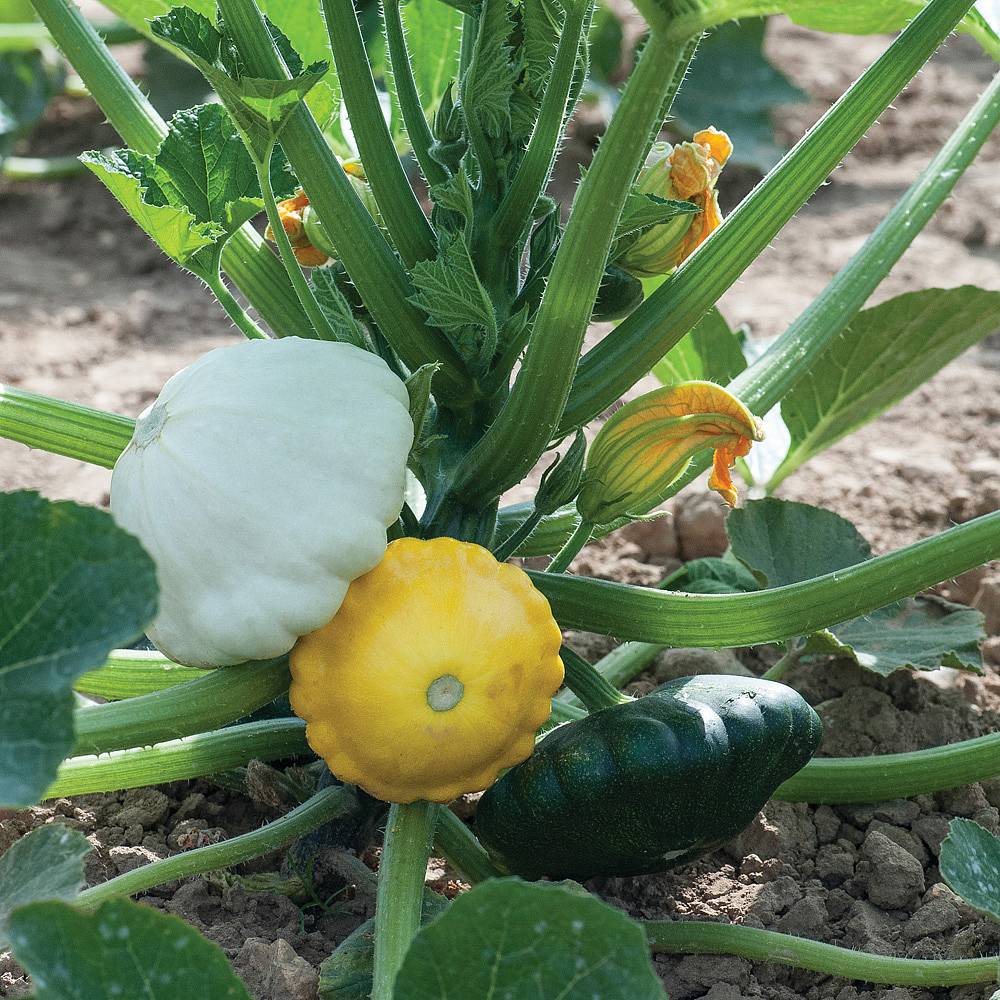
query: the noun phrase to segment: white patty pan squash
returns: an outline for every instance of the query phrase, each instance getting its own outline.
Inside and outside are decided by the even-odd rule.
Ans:
[[[350,582],[375,567],[386,550],[386,530],[402,509],[407,458],[413,437],[406,386],[379,357],[348,344],[289,338],[272,341],[250,341],[212,351],[168,380],[155,403],[138,418],[132,440],[113,468],[110,510],[119,524],[138,537],[156,563],[160,588],[159,613],[147,634],[165,655],[183,664],[209,668],[282,655],[302,636],[327,623],[339,608]]]

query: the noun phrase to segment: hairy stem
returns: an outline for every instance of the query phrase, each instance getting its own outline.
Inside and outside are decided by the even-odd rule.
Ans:
[[[379,871],[375,921],[372,1000],[392,1000],[396,976],[414,936],[419,931],[427,862],[440,807],[423,800],[408,804],[394,803],[390,808]]]
[[[565,684],[586,708],[590,712],[594,712],[633,700],[618,690],[591,664],[573,650],[564,645],[559,653],[565,668]]]
[[[493,863],[473,832],[454,812],[447,808],[441,808],[439,814],[434,840],[435,848],[470,882],[474,884],[503,874]]]
[[[339,79],[344,81],[343,96],[366,175],[391,238],[408,268],[436,254],[434,235],[404,172],[383,114],[353,2],[342,0],[322,0],[327,29]]]
[[[290,683],[286,657],[203,672],[201,677],[163,690],[123,700],[77,709],[74,715],[74,755],[96,754],[154,744],[215,729],[233,722],[268,704],[287,691]]]
[[[564,573],[575,557],[579,554],[589,541],[592,535],[594,525],[582,519],[572,534],[561,549],[553,558],[546,571],[551,574]]]
[[[997,957],[948,960],[928,960],[897,958],[861,952],[775,932],[728,924],[688,921],[643,921],[651,949],[655,952],[670,954],[722,954],[737,955],[756,961],[773,962],[834,976],[881,984],[907,986],[955,986],[965,984],[997,982]]]
[[[249,339],[268,339],[268,334],[255,323],[228,289],[223,280],[221,274],[217,272],[206,284],[236,327]]]
[[[350,810],[355,801],[354,793],[344,785],[322,789],[305,802],[281,817],[260,828],[236,837],[152,862],[80,892],[74,903],[86,910],[95,909],[107,899],[122,896],[134,896],[164,883],[202,873],[232,867],[266,854],[295,840]]]

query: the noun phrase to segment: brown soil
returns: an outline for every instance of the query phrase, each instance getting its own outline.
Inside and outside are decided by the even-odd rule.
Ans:
[[[996,832],[1000,826],[1000,781],[906,802],[835,808],[773,803],[737,842],[697,864],[656,878],[612,879],[591,887],[635,916],[733,920],[881,953],[930,957],[981,955],[1000,951],[1000,931],[964,906],[942,885],[935,858],[951,816],[969,816]],[[205,291],[163,259],[96,183],[86,178],[66,184],[0,187],[0,380],[131,415],[151,400],[169,375],[210,348],[237,337]],[[1000,505],[1000,447],[996,435],[1000,378],[996,352],[985,345],[953,364],[913,397],[789,478],[780,494],[830,507],[853,520],[880,550],[896,547]],[[721,303],[729,320],[765,337],[780,333],[855,249],[958,121],[995,69],[967,39],[954,39],[924,70],[881,123]],[[343,892],[324,909],[309,905],[299,885],[268,893],[246,878],[280,868],[274,856],[237,873],[157,888],[145,901],[182,916],[222,945],[258,999],[315,997],[315,967],[371,907],[363,892]],[[944,743],[994,730],[1000,720],[1000,676],[992,663],[983,679],[947,672],[882,680],[841,663],[800,669],[787,678],[815,705],[827,724],[824,754],[888,753]],[[82,830],[96,847],[87,868],[91,883],[210,838],[235,835],[275,815],[204,781],[119,794],[64,800],[0,821],[0,850],[39,823],[62,822]],[[877,300],[911,289],[971,283],[1000,290],[1000,137],[994,137],[949,201],[875,296]],[[695,957],[656,960],[673,999],[909,1000],[986,998],[989,987],[934,990],[874,988],[739,958]],[[651,584],[679,560],[719,551],[724,542],[719,504],[695,488],[677,501],[676,517],[594,546],[579,567],[606,577]],[[769,41],[772,58],[815,99],[782,115],[781,130],[793,140],[883,47],[884,40],[812,35],[776,19]],[[50,497],[107,502],[108,472],[0,441],[0,488],[37,487]],[[759,669],[772,650],[663,655],[637,688],[684,672]],[[41,142],[48,149],[106,145],[111,140],[97,119],[62,103]],[[987,660],[1000,653],[1000,586],[982,586],[982,572],[967,575],[944,590],[956,599],[979,599],[992,622]],[[26,987],[15,964],[0,956],[0,996],[21,996]],[[753,179],[731,174],[723,196],[731,205]],[[313,887],[322,900],[344,887],[332,870]],[[579,645],[596,656],[608,648],[606,640],[580,636]]]

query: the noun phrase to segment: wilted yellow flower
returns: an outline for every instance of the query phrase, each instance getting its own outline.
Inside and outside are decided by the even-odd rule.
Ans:
[[[303,215],[310,203],[303,189],[298,189],[292,197],[278,202],[277,207],[280,219],[297,260],[304,267],[320,267],[329,260],[329,255],[311,243],[305,229]],[[265,238],[274,242],[274,232],[269,224],[265,231]]]
[[[664,499],[695,453],[710,447],[715,451],[710,487],[718,491],[731,507],[738,497],[729,472],[737,457],[747,455],[753,442],[763,440],[763,424],[735,397],[719,385],[703,381],[690,381],[654,390],[625,405],[605,423],[591,446],[582,490],[576,504],[583,520],[594,525],[608,524],[627,514],[647,512]]]
[[[666,273],[684,261],[722,221],[715,188],[720,172],[734,148],[726,132],[710,127],[695,133],[692,141],[672,145],[663,142],[654,144],[636,183],[636,191],[671,200],[686,200],[697,204],[701,210],[696,214],[677,216],[646,231],[626,251],[615,263],[638,277],[650,277]]]

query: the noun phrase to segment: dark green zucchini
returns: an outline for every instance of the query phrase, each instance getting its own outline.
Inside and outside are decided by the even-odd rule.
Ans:
[[[510,770],[483,795],[476,814],[479,838],[501,868],[523,876],[584,879],[599,875],[630,875],[663,871],[714,850],[745,828],[779,785],[805,765],[819,745],[823,730],[816,712],[791,688],[774,682],[730,676],[702,676],[679,679],[634,702],[612,707],[559,727],[541,741],[531,758]]]

